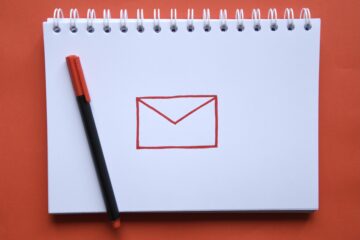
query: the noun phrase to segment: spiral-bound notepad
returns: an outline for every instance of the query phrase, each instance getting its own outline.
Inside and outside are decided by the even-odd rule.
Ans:
[[[258,9],[245,13],[240,9],[233,12],[222,10],[217,12],[188,10],[186,19],[177,19],[176,10],[171,10],[171,19],[161,19],[159,10],[154,10],[154,19],[144,19],[142,10],[137,10],[135,19],[128,19],[127,10],[112,10],[112,19],[107,9],[102,18],[96,18],[95,11],[89,10],[85,16],[73,8],[65,19],[61,10],[57,8],[53,17],[44,22],[48,148],[49,213],[103,212],[105,209],[87,141],[66,65],[65,56],[72,54],[80,56],[91,99],[92,108],[120,212],[190,211],[251,211],[316,210],[318,206],[318,114],[320,19],[311,18],[309,8],[298,12],[287,9],[278,16],[277,11],[271,8],[263,19]]]

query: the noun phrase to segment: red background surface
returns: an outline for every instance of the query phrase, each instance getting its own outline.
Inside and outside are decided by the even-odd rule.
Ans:
[[[1,0],[0,5],[0,184],[0,239],[183,239],[348,239],[360,239],[360,30],[360,1],[350,0],[337,1],[331,0],[297,1],[264,0],[260,1],[233,1],[229,0],[209,1],[164,0],[138,1],[125,0],[83,1],[79,0],[67,1],[42,0],[34,1],[11,1]],[[281,15],[285,7],[293,7],[297,16],[303,6],[311,8],[313,17],[322,18],[321,43],[320,90],[320,210],[312,214],[246,214],[242,213],[226,214],[129,214],[123,216],[123,227],[118,231],[113,231],[106,222],[106,215],[75,215],[52,217],[47,212],[47,155],[45,85],[42,23],[47,17],[51,17],[54,7],[62,7],[67,17],[71,7],[79,8],[80,15],[84,17],[88,7],[96,8],[98,16],[102,15],[102,8],[111,8],[113,17],[119,17],[119,8],[127,8],[131,17],[135,17],[135,8],[145,8],[145,17],[152,17],[152,8],[162,8],[161,17],[169,17],[169,8],[178,8],[178,17],[184,18],[187,7],[194,7],[196,16],[200,17],[202,8],[207,7],[211,8],[213,16],[217,15],[220,8],[227,8],[231,17],[236,8],[244,8],[246,17],[250,17],[251,8],[260,7],[263,17],[267,17],[267,8],[276,7]]]

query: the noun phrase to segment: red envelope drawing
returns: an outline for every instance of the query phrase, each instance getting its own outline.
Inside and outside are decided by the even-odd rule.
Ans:
[[[218,99],[216,95],[179,95],[177,96],[149,96],[136,98],[136,149],[167,149],[180,148],[184,149],[209,148],[218,148]]]

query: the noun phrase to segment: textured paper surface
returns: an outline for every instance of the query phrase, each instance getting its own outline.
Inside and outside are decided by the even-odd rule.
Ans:
[[[302,28],[303,20],[295,20],[295,30],[287,31],[285,19],[278,21],[279,27],[276,32],[269,31],[267,20],[262,20],[263,28],[258,33],[252,29],[253,21],[245,21],[245,32],[237,32],[235,21],[228,21],[229,28],[227,32],[220,32],[217,21],[212,21],[212,31],[204,33],[202,21],[195,21],[195,32],[186,32],[186,21],[178,21],[179,32],[173,33],[168,29],[168,21],[162,21],[162,31],[156,34],[152,29],[153,21],[145,21],[145,33],[137,33],[135,22],[129,22],[127,33],[119,32],[118,22],[114,20],[110,24],[112,30],[109,34],[102,31],[102,21],[95,22],[95,33],[86,32],[86,22],[78,22],[79,30],[76,34],[70,32],[68,20],[60,21],[61,33],[53,33],[51,18],[44,26],[46,73],[48,141],[49,213],[101,212],[105,210],[90,153],[64,58],[71,53],[80,56],[92,100],[91,104],[120,211],[125,212],[150,211],[221,211],[256,210],[313,210],[318,208],[318,87],[320,20],[312,19],[312,31],[306,31]],[[217,148],[195,149],[136,149],[136,98],[144,96],[173,96],[177,95],[216,95],[218,99],[218,144]]]

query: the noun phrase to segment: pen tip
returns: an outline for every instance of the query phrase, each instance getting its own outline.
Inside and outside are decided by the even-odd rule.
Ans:
[[[113,221],[112,224],[113,228],[116,229],[120,228],[121,222],[120,224],[120,219],[117,219]]]

